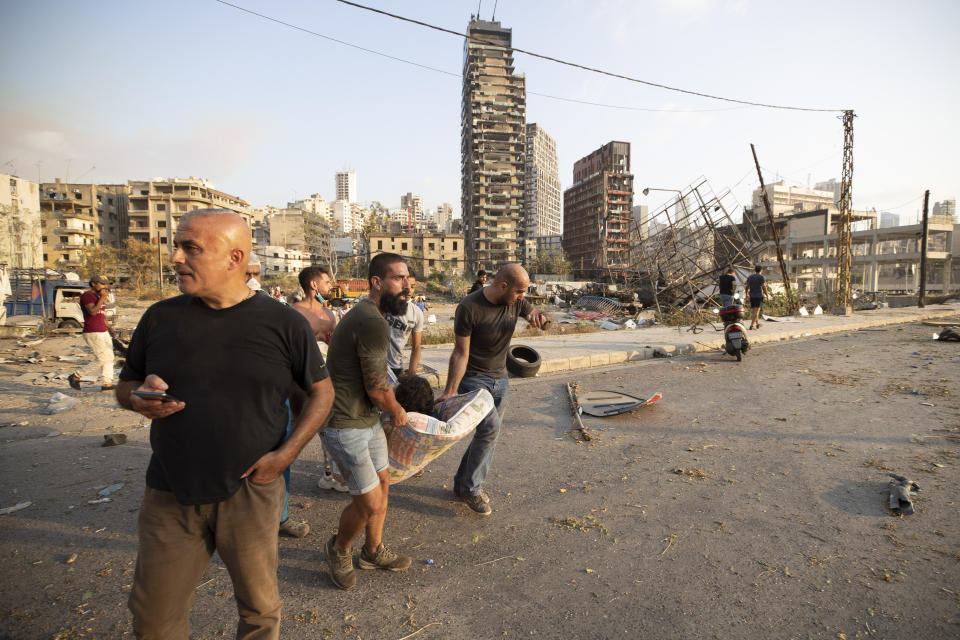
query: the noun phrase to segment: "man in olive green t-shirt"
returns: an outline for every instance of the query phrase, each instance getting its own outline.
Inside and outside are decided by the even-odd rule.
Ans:
[[[353,498],[341,515],[337,534],[327,543],[326,550],[332,581],[342,589],[350,589],[357,583],[349,544],[364,529],[367,538],[357,560],[361,569],[406,570],[411,564],[410,557],[392,552],[382,544],[382,533],[388,501],[389,476],[386,438],[378,420],[378,409],[389,414],[395,427],[407,424],[406,413],[396,400],[389,380],[387,358],[390,339],[390,329],[384,314],[404,315],[410,294],[407,264],[399,254],[378,254],[371,262],[368,274],[370,294],[346,314],[336,327],[330,342],[327,360],[335,395],[329,422],[319,432],[327,451],[337,464]]]

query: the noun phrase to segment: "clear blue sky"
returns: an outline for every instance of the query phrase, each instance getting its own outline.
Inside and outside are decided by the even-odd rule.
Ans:
[[[211,0],[107,1],[88,2],[33,0],[4,3],[5,38],[0,43],[0,172],[49,181],[56,177],[85,182],[118,182],[162,176],[205,176],[221,189],[259,205],[279,205],[314,192],[333,198],[334,172],[350,168],[358,173],[359,199],[396,207],[406,191],[422,194],[427,208],[448,201],[459,211],[462,39],[352,8],[332,0],[234,0],[238,5],[340,40],[450,72],[442,75],[268,22]],[[515,46],[651,81],[734,98],[796,106],[856,109],[854,206],[914,215],[924,188],[935,201],[960,195],[958,97],[960,2],[692,0],[498,0],[496,19],[513,30]],[[681,188],[703,174],[717,190],[730,186],[744,204],[756,182],[748,143],[756,144],[767,182],[779,175],[800,186],[841,175],[842,129],[836,114],[781,111],[737,106],[611,79],[517,54],[516,70],[526,75],[529,92],[653,111],[597,107],[528,95],[528,122],[537,122],[557,140],[562,187],[570,187],[573,162],[612,139],[631,141],[638,204],[660,205],[669,194],[639,195],[643,187]],[[478,0],[366,1],[367,4],[463,32]],[[481,0],[481,17],[490,20],[494,0]]]

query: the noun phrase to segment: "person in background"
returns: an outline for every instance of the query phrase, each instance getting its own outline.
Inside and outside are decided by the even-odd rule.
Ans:
[[[407,303],[404,316],[396,316],[388,313],[385,318],[391,329],[390,342],[390,347],[388,355],[388,365],[398,379],[404,370],[403,359],[403,350],[408,340],[411,339],[411,353],[408,369],[410,374],[416,374],[422,350],[421,343],[425,321],[423,311],[413,303]],[[413,300],[416,284],[416,272],[409,271],[409,299]]]
[[[747,278],[745,289],[746,289],[749,297],[751,309],[751,323],[749,329],[759,328],[760,324],[759,319],[764,299],[769,297],[769,292],[765,282],[765,278],[761,275],[762,269],[761,265],[756,265],[754,269],[755,273]]]
[[[736,288],[736,281],[733,267],[729,267],[724,274],[719,277],[718,282],[718,296],[721,307],[726,307],[734,304],[734,295]]]
[[[481,269],[477,273],[477,279],[472,285],[468,293],[468,295],[473,293],[478,290],[482,289],[485,285],[487,280],[487,275],[486,271]]]
[[[110,294],[109,279],[103,275],[95,275],[89,281],[90,289],[82,294],[79,301],[84,320],[83,335],[84,340],[94,355],[94,361],[85,368],[71,374],[68,378],[69,386],[80,391],[80,378],[89,370],[99,368],[102,383],[101,392],[113,391],[114,363],[113,339],[115,332],[105,318],[105,304]]]

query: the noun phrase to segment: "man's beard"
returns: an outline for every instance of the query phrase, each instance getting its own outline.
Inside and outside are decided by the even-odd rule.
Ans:
[[[409,289],[405,289],[399,294],[394,294],[383,292],[380,298],[380,309],[385,313],[396,316],[404,316],[407,310],[408,301],[402,298],[402,296],[407,297],[410,295]]]

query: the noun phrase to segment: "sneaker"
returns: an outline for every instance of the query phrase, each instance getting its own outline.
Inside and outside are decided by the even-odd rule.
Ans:
[[[473,510],[481,516],[488,516],[492,511],[488,501],[484,501],[485,496],[482,491],[479,495],[465,495],[459,496],[461,500],[469,506]]]
[[[360,569],[384,569],[392,571],[405,571],[411,564],[411,557],[404,555],[395,553],[386,548],[381,542],[375,554],[370,554],[364,545],[358,559],[358,565]]]
[[[71,388],[77,390],[81,390],[80,381],[79,375],[78,377],[76,373],[72,373],[68,378],[68,382]]]
[[[485,504],[489,504],[490,502],[489,496],[485,492],[482,488],[477,495]],[[454,491],[455,495],[459,498],[469,497],[462,493],[459,489],[455,488]]]
[[[342,553],[337,550],[334,546],[336,535],[334,535],[328,542],[326,546],[326,552],[331,578],[334,584],[341,589],[348,590],[355,586],[356,582],[356,575],[353,565],[352,556],[349,550]]]
[[[301,522],[297,523],[293,522],[288,519],[280,523],[279,533],[286,536],[294,538],[303,538],[310,532],[310,525],[306,522]]]
[[[330,472],[325,472],[323,476],[318,481],[317,486],[321,489],[329,489],[340,492],[349,492],[349,487],[345,484],[336,480]]]

